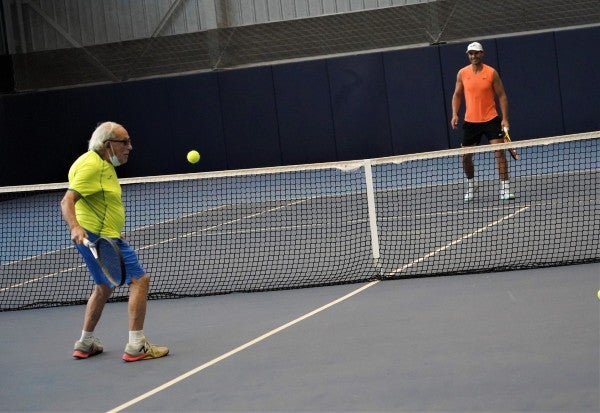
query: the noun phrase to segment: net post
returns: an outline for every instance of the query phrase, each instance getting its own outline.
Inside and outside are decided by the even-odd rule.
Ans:
[[[377,265],[380,257],[379,242],[378,236],[377,219],[374,194],[371,160],[369,159],[364,160],[364,164],[366,187],[368,206],[369,223],[371,239],[372,253],[375,265]]]

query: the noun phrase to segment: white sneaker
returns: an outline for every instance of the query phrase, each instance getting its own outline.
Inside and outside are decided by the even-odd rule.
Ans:
[[[467,190],[465,193],[464,197],[464,201],[467,202],[472,201],[474,197],[475,185],[474,179],[468,179],[467,182]]]
[[[507,192],[500,194],[500,200],[504,201],[509,200],[515,199],[515,195],[511,193]]]

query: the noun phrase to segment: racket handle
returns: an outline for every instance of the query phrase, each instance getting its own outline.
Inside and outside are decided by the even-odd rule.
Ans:
[[[95,244],[88,239],[86,238],[84,238],[83,243],[86,247],[90,248],[91,251],[95,259],[99,258],[98,257],[96,246]]]

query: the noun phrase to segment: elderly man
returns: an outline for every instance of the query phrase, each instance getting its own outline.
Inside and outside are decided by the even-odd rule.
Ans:
[[[128,307],[129,337],[122,359],[128,362],[162,357],[168,354],[169,348],[150,344],[147,340],[143,331],[149,286],[149,277],[139,262],[135,251],[123,240],[121,235],[125,220],[125,210],[122,202],[120,185],[115,171],[115,167],[126,163],[132,147],[131,140],[125,127],[113,122],[104,122],[95,129],[89,142],[89,150],[73,163],[68,173],[69,187],[61,202],[62,215],[70,230],[71,239],[82,256],[94,281],[94,288],[86,307],[81,338],[74,345],[73,358],[84,359],[103,352],[103,346],[93,333],[101,316],[104,306],[114,289],[103,273],[88,247],[84,246],[84,240],[89,239],[92,243],[101,236],[109,237],[115,240],[122,254],[125,263],[127,276],[126,281],[130,289]]]

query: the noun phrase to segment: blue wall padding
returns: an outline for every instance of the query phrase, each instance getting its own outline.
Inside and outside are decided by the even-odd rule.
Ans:
[[[553,32],[533,35],[498,39],[497,44],[499,60],[498,70],[503,81],[509,101],[509,118],[511,129],[511,137],[518,139],[526,139],[560,135],[564,133],[561,105],[561,94],[557,66]]]
[[[12,138],[9,134],[6,120],[4,107],[6,102],[2,99],[0,99],[0,147],[4,147],[5,143]],[[11,167],[10,163],[3,160],[0,164],[0,177],[7,175],[9,167]]]
[[[557,65],[560,76],[560,82],[562,101],[562,111],[566,133],[576,133],[588,131],[600,130],[600,55],[599,51],[600,37],[600,27],[593,27],[584,29],[556,32]]]
[[[462,137],[463,102],[458,130],[450,129],[451,101],[458,70],[468,64],[466,42],[233,70],[22,94],[0,95],[0,142],[2,149],[0,168],[0,186],[66,181],[68,169],[74,159],[87,149],[87,142],[98,121],[113,120],[126,126],[133,141],[134,150],[128,163],[118,170],[121,177],[232,169],[369,158],[458,147]],[[600,54],[594,52],[594,46],[600,42],[600,27],[592,27],[537,34],[482,40],[485,51],[485,62],[498,70],[508,93],[512,135],[516,140],[588,131],[600,130]],[[184,158],[190,148],[202,152],[202,161],[192,166]]]
[[[10,100],[5,101],[6,137],[2,136],[1,161],[4,165],[0,184],[5,185],[32,184],[54,182],[65,182],[68,169],[65,165],[75,159],[68,159],[65,150],[71,145],[72,131],[63,114],[65,106],[65,95],[60,90],[40,93],[11,96]],[[77,123],[77,116],[71,120]]]
[[[218,76],[222,109],[225,144],[228,157],[227,161],[228,169],[234,169],[273,166],[281,165],[281,152],[279,140],[273,79],[271,67],[258,67],[256,68],[220,72]]]
[[[440,74],[440,62],[437,48],[432,47],[390,52],[383,54],[384,61],[393,151],[394,155],[437,150],[448,148],[448,134],[446,124],[447,120],[444,102],[444,91]]]
[[[115,93],[115,108],[119,116],[117,121],[122,122],[128,131],[132,139],[133,149],[129,162],[120,170],[120,175],[124,176],[137,175],[157,175],[169,173],[185,155],[181,153],[185,142],[176,142],[172,134],[168,99],[172,79],[151,79],[145,81],[127,82],[122,84]]]
[[[62,149],[65,161],[73,161],[87,150],[89,139],[97,124],[109,120],[118,122],[123,120],[121,112],[115,106],[116,99],[120,98],[128,101],[130,97],[116,96],[119,89],[116,84],[108,84],[82,88],[75,88],[64,90],[64,106],[57,116],[57,121],[61,124],[60,133],[67,131],[69,144]],[[61,182],[66,180],[70,162],[65,162],[61,176],[56,180]],[[126,172],[122,169],[121,176]]]
[[[369,158],[384,156],[392,153],[392,149],[385,80],[382,54],[370,54],[328,59],[328,67],[331,89],[331,101],[338,158],[342,160]]]
[[[224,138],[218,82],[216,73],[207,73],[202,75],[184,76],[171,79],[167,94],[169,126],[171,130],[171,137],[169,150],[175,153],[175,161],[172,169],[179,172],[189,172],[227,169],[227,156]],[[193,165],[185,162],[185,156],[190,149],[198,150],[201,154],[201,162]]]
[[[277,105],[277,112],[283,164],[315,163],[333,161],[337,159],[335,138],[331,106],[329,80],[326,60],[317,60],[291,64],[277,65],[273,67],[274,88]]]

